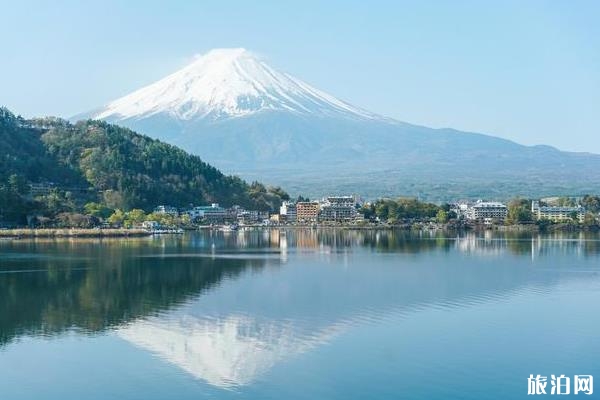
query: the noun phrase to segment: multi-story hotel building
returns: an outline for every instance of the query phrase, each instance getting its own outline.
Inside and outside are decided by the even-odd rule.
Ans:
[[[192,220],[204,220],[210,223],[223,223],[228,215],[227,216],[227,211],[216,203],[214,203],[209,206],[199,206],[187,211],[188,214]]]
[[[475,203],[468,206],[465,213],[465,217],[470,220],[486,222],[497,221],[504,221],[508,214],[508,210],[507,206],[499,202],[485,202],[480,200]]]
[[[296,205],[296,218],[297,222],[315,222],[318,220],[319,212],[320,207],[318,202],[298,202]]]
[[[572,220],[574,215],[581,222],[583,222],[585,215],[585,208],[580,206],[574,207],[541,206],[538,201],[533,201],[531,210],[534,217],[538,219],[538,220],[543,219],[549,220],[554,222],[558,222]]]
[[[356,199],[352,196],[330,196],[323,201],[320,208],[319,219],[320,221],[329,222],[347,222],[354,221],[356,218],[358,213],[356,207]]]

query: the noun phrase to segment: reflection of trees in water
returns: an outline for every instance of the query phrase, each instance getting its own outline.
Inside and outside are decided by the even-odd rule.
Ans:
[[[260,255],[271,252],[286,254],[285,249],[295,248],[368,249],[372,251],[413,254],[431,251],[476,253],[480,255],[501,256],[505,254],[536,257],[569,256],[597,256],[600,252],[600,235],[589,233],[557,233],[542,235],[513,232],[462,232],[378,230],[302,229],[217,232],[149,239],[109,240],[43,240],[2,243],[0,254],[0,346],[22,334],[55,334],[74,328],[93,333],[162,311],[177,305],[215,285],[224,278],[235,276],[246,268],[262,268],[271,258]],[[210,257],[219,254],[240,253],[228,258]]]
[[[0,260],[0,291],[2,297],[0,304],[0,346],[21,334],[56,334],[75,327],[91,334],[138,318],[157,313],[181,303],[216,284],[224,278],[239,274],[245,267],[261,267],[265,261],[258,260],[230,259],[226,260],[195,257],[148,257],[134,257],[140,251],[127,251],[145,246],[150,250],[157,242],[144,244],[122,241],[102,246],[61,242],[53,243],[50,254],[45,247],[46,258],[35,258],[35,249],[42,251],[42,244],[32,242],[22,246],[22,253],[32,253],[32,257],[9,259],[10,264],[5,260]],[[60,253],[72,255],[61,258]]]
[[[404,253],[415,253],[437,249],[447,251],[452,247],[452,239],[445,233],[441,232],[393,230],[388,231],[368,231],[364,238],[364,245],[371,248],[381,251],[397,252]]]

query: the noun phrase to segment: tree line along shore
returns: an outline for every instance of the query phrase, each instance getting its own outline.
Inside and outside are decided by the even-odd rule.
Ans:
[[[146,236],[151,233],[144,229],[128,229],[124,228],[116,229],[94,229],[72,228],[57,229],[47,228],[36,229],[20,228],[16,229],[4,229],[0,230],[0,238],[39,238],[62,237],[79,237],[81,238],[92,237],[96,238],[101,237],[111,238],[109,237],[139,237]]]

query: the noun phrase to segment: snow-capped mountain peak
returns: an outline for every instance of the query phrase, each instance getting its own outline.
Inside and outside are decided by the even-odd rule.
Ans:
[[[244,116],[268,110],[292,112],[298,114],[341,116],[364,119],[380,118],[368,112],[352,106],[289,75],[275,70],[253,53],[242,48],[233,49],[216,49],[196,58],[193,62],[182,69],[152,84],[114,101],[93,115],[92,118],[113,120],[138,119],[158,114],[166,114],[178,120],[187,121],[208,117],[214,119]]]

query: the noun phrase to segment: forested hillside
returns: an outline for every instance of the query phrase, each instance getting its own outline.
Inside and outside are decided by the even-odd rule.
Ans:
[[[279,188],[268,188],[259,183],[248,184],[237,177],[225,175],[210,165],[178,148],[136,133],[128,129],[97,121],[83,121],[73,124],[61,119],[50,118],[27,120],[16,116],[4,108],[0,109],[0,220],[23,222],[26,215],[43,215],[48,218],[58,213],[82,211],[86,202],[98,202],[113,209],[127,209],[139,208],[148,211],[160,203],[181,207],[217,202],[226,206],[236,204],[252,209],[271,210],[278,207],[282,199],[288,195]],[[37,195],[30,190],[31,183],[53,188],[50,192]]]
[[[58,181],[72,184],[81,183],[81,177],[79,173],[59,163],[57,159],[46,151],[45,145],[41,139],[44,130],[34,127],[33,121],[28,121],[16,116],[6,109],[0,107],[0,182],[5,182],[12,174],[16,174],[28,181],[34,182],[41,181]]]

